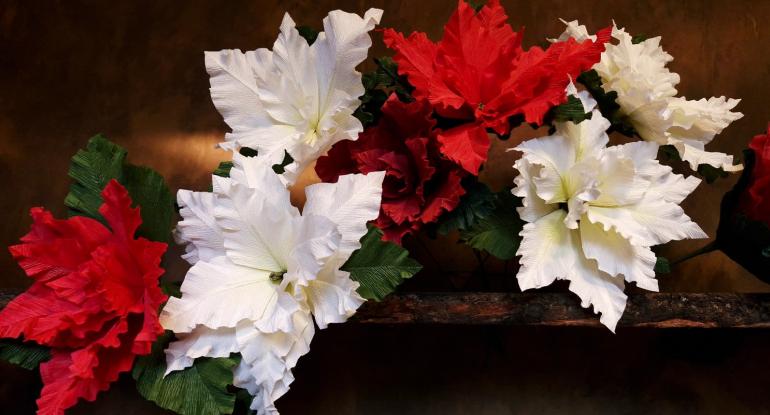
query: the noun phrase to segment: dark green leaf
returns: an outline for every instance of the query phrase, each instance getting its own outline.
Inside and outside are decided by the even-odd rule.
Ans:
[[[649,38],[644,34],[639,34],[632,37],[632,44],[638,44],[643,42],[647,40]]]
[[[574,96],[569,95],[566,103],[557,106],[552,109],[552,120],[558,122],[563,122],[570,121],[577,124],[587,119],[590,119],[592,114],[589,111],[587,114],[580,99]]]
[[[669,274],[671,271],[671,267],[670,262],[667,258],[663,257],[657,257],[655,267],[654,265],[654,270],[656,274]]]
[[[230,171],[233,167],[233,163],[230,161],[219,162],[221,163],[219,165],[213,173],[215,175],[222,177],[229,177]]]
[[[162,176],[150,168],[131,165],[124,165],[123,183],[130,195],[135,206],[139,206],[142,218],[142,223],[137,233],[142,236],[154,241],[168,241],[175,218],[174,199]]]
[[[371,225],[368,232],[361,240],[362,247],[353,253],[347,262],[343,265],[341,269],[350,273],[351,278],[360,283],[359,294],[366,299],[379,301],[392,292],[406,279],[410,278],[421,270],[422,266],[416,261],[410,258],[407,250],[393,243],[381,241],[382,231]]]
[[[629,137],[633,137],[637,136],[636,131],[623,115],[620,110],[620,106],[616,103],[617,95],[616,91],[605,92],[602,86],[602,80],[598,73],[594,70],[589,70],[581,74],[576,80],[581,83],[596,101],[602,115],[610,121],[611,125],[608,132],[617,131]]]
[[[181,290],[181,281],[164,281],[160,283],[161,290],[167,295],[173,297],[181,298],[182,295]]]
[[[461,233],[461,239],[474,249],[485,251],[501,260],[507,260],[515,257],[521,240],[519,234],[523,226],[523,222],[515,209],[520,205],[520,200],[506,191],[498,193],[496,209],[492,214],[481,220],[469,229]]]
[[[309,45],[313,44],[319,35],[319,31],[315,29],[308,26],[297,26],[296,28],[300,35],[306,40]]]
[[[360,97],[361,103],[358,109],[354,112],[354,116],[360,120],[365,128],[376,123],[381,113],[381,108],[391,93],[395,92],[402,101],[410,103],[413,99],[411,96],[411,87],[408,83],[405,77],[398,75],[398,67],[395,61],[391,57],[374,58],[378,68],[374,71],[363,74],[362,81],[366,92]]]
[[[484,184],[477,181],[474,177],[471,181],[465,180],[463,185],[467,191],[461,198],[459,203],[455,209],[442,215],[438,222],[438,234],[445,235],[455,230],[464,231],[475,224],[480,220],[488,216],[495,210],[496,204],[496,195]]]
[[[258,150],[247,147],[243,147],[239,149],[239,153],[244,156],[247,157],[256,157],[258,154]]]
[[[710,165],[704,164],[699,165],[697,170],[700,176],[704,179],[710,184],[721,178],[725,178],[730,175],[721,168],[717,168]]]
[[[105,222],[98,211],[103,202],[101,192],[109,181],[113,179],[121,180],[123,176],[123,169],[127,151],[111,142],[101,135],[96,135],[89,140],[86,149],[79,150],[72,158],[68,175],[74,180],[65,199],[65,204],[70,210],[70,216],[83,215]]]
[[[65,200],[65,205],[70,208],[70,216],[87,216],[104,222],[98,210],[102,203],[101,191],[113,178],[121,183],[128,191],[135,206],[140,206],[142,222],[137,234],[152,240],[165,242],[169,240],[174,218],[174,200],[162,177],[156,172],[148,168],[125,163],[127,153],[125,149],[111,142],[100,134],[90,139],[86,149],[79,151],[72,159],[69,174],[74,181]]]
[[[727,177],[730,175],[721,168],[716,168],[710,165],[702,164],[698,166],[697,173],[710,184],[714,182],[718,179]],[[681,156],[675,146],[671,145],[664,145],[659,147],[659,159],[671,162],[682,162]]]
[[[680,162],[682,161],[678,151],[673,145],[664,145],[659,147],[658,159],[670,161],[675,162]]]
[[[474,11],[478,12],[483,8],[486,3],[486,0],[468,0],[468,3]]]
[[[133,368],[132,375],[136,382],[137,389],[142,396],[161,407],[183,415],[224,414],[232,413],[236,395],[228,391],[228,386],[233,384],[233,369],[238,363],[238,358],[198,358],[192,366],[180,371],[175,371],[164,377],[166,365],[163,351],[173,335],[169,331],[153,345],[153,352],[149,355],[138,358]]]
[[[0,359],[19,366],[25,369],[32,370],[37,368],[41,362],[48,360],[50,357],[50,352],[48,348],[31,342],[23,342],[19,340],[4,339],[0,341]]]
[[[285,167],[292,163],[294,160],[292,156],[286,151],[285,152],[284,158],[281,163],[282,164],[277,164],[272,166],[273,170],[278,174],[283,174],[285,171]]]

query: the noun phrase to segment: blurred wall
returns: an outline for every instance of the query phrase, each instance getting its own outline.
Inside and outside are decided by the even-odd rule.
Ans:
[[[14,244],[29,228],[28,208],[43,205],[63,217],[69,159],[95,133],[101,132],[128,149],[131,161],[158,169],[173,188],[208,189],[210,172],[229,155],[214,148],[227,129],[210,101],[202,51],[229,48],[253,49],[272,46],[283,13],[288,10],[299,24],[320,26],[321,17],[332,8],[361,12],[370,6],[386,9],[382,24],[404,31],[423,30],[436,40],[454,7],[455,1],[271,0],[223,1],[41,1],[5,0],[0,3],[0,175],[2,179],[0,245]],[[678,412],[711,412],[708,408],[763,411],[767,403],[753,394],[759,390],[741,391],[742,382],[768,381],[752,371],[752,361],[770,342],[766,333],[721,331],[702,338],[685,333],[664,336],[644,331],[621,332],[615,337],[593,331],[540,331],[491,329],[493,340],[478,339],[485,328],[352,328],[331,329],[319,335],[313,353],[300,363],[297,386],[280,404],[290,413],[468,413],[595,412],[633,413],[654,409]],[[618,1],[550,0],[546,1],[503,1],[514,27],[526,26],[525,45],[537,45],[563,31],[557,18],[579,19],[593,31],[616,21],[634,34],[663,35],[663,45],[676,59],[670,66],[682,75],[679,91],[689,98],[725,95],[744,99],[738,109],[747,115],[719,136],[710,149],[738,155],[751,136],[763,131],[770,119],[767,47],[770,43],[770,1]],[[766,291],[770,289],[718,252],[684,264],[673,274],[662,277],[663,289],[679,291]],[[476,289],[461,279],[452,281],[441,274],[422,246],[426,245],[445,271],[467,273],[477,266],[470,252],[450,239],[411,244],[428,271],[407,286],[414,289]],[[719,200],[737,179],[733,177],[713,185],[703,184],[685,203],[685,209],[712,236],[716,230]],[[0,402],[14,402],[26,409],[34,398],[35,375],[4,366]],[[511,156],[503,151],[514,143],[495,142],[484,179],[499,189],[512,182]],[[29,283],[4,249],[0,255],[0,288],[22,288]],[[674,258],[706,242],[686,240],[664,248],[661,253]],[[705,343],[719,345],[705,364],[689,355],[688,348],[698,349]],[[105,405],[136,400],[135,393],[117,388]],[[135,403],[124,408],[122,413],[148,413],[150,407]],[[169,264],[170,275],[183,276],[185,266],[178,261]],[[513,140],[541,135],[545,132],[520,129]],[[482,364],[474,365],[491,347],[499,353]],[[497,288],[516,287],[510,275],[497,282]],[[374,56],[388,54],[375,34]],[[360,349],[385,342],[371,356]],[[716,380],[730,378],[731,386],[724,390]],[[95,413],[98,406],[81,408],[81,413]],[[521,359],[533,359],[535,363],[522,366]],[[584,403],[573,408],[570,397]],[[767,362],[756,367],[767,373]],[[639,372],[645,377],[629,380]],[[677,368],[685,368],[681,380]]]
[[[324,13],[334,8],[360,12],[371,6],[386,9],[382,24],[404,31],[423,30],[436,40],[454,7],[454,1],[425,0],[419,2],[331,0],[317,1],[118,1],[5,1],[0,4],[0,173],[5,180],[0,205],[5,218],[0,225],[0,246],[14,243],[29,228],[28,207],[41,205],[63,215],[62,201],[70,182],[66,174],[70,156],[99,131],[127,148],[132,162],[149,165],[163,173],[172,188],[207,189],[211,170],[229,155],[214,148],[227,129],[210,101],[202,51],[229,48],[253,49],[272,46],[283,13],[290,10],[297,23],[319,27]],[[610,24],[613,18],[633,34],[662,35],[664,47],[676,58],[671,67],[681,75],[680,93],[690,98],[725,95],[744,99],[739,108],[746,116],[729,127],[712,145],[711,149],[738,155],[751,136],[763,131],[770,116],[767,55],[764,49],[770,42],[770,28],[763,23],[770,15],[770,2],[742,1],[599,2],[554,0],[550,1],[504,1],[514,27],[526,26],[525,45],[543,44],[545,37],[556,37],[564,27],[556,18],[578,18],[593,31]],[[663,277],[663,289],[686,291],[765,291],[769,289],[718,252],[684,264],[675,274]],[[733,177],[713,185],[703,184],[685,203],[686,210],[712,236],[716,230],[719,199],[737,178]],[[483,179],[499,188],[513,183],[512,154],[503,151],[519,140],[545,134],[525,128],[517,130],[512,142],[495,142]],[[424,241],[447,272],[472,271],[477,265],[469,250],[449,240]],[[0,254],[1,287],[23,287],[28,283],[5,251]],[[444,279],[420,246],[411,246],[426,266],[426,285],[437,290]],[[661,250],[663,254],[675,258],[702,245],[705,241],[674,242]],[[373,56],[388,54],[376,35]],[[181,275],[185,269],[177,262],[170,271]],[[501,263],[489,267],[501,270]]]

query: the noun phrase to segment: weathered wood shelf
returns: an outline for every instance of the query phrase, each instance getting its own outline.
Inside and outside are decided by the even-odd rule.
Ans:
[[[579,301],[572,293],[414,293],[392,295],[380,303],[367,302],[354,317],[353,321],[370,324],[446,324],[479,325],[487,324],[529,326],[564,326],[601,327],[598,317],[590,310],[580,307]],[[770,328],[770,294],[699,293],[631,293],[626,310],[618,326],[623,327],[675,328]]]
[[[589,310],[580,307],[579,301],[572,293],[405,293],[392,295],[380,302],[367,301],[350,321],[359,324],[444,324],[477,325],[548,326],[601,327],[598,317]],[[770,294],[704,293],[633,293],[629,295],[627,308],[617,327],[678,328],[770,328]],[[0,292],[0,307],[4,307],[18,292],[8,290]]]

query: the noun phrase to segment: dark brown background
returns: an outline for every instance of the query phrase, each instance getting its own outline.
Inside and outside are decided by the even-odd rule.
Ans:
[[[210,101],[202,51],[229,48],[253,49],[272,46],[282,14],[288,10],[299,24],[319,26],[324,13],[335,8],[360,12],[371,6],[385,9],[383,24],[405,31],[423,30],[436,40],[455,5],[454,1],[289,1],[41,1],[5,0],[0,5],[0,171],[4,185],[0,199],[0,246],[14,243],[29,227],[28,208],[42,205],[61,215],[69,181],[66,174],[70,156],[98,131],[129,149],[131,162],[148,165],[162,172],[172,188],[206,189],[209,172],[228,155],[213,148],[226,129]],[[535,329],[492,327],[368,327],[344,324],[317,334],[311,354],[300,361],[292,391],[278,403],[283,414],[350,414],[663,413],[768,413],[770,333],[758,331],[674,331],[620,330],[617,335],[594,329]],[[557,18],[578,18],[592,30],[611,24],[613,18],[633,34],[663,35],[663,45],[676,59],[671,68],[683,76],[678,90],[689,98],[725,95],[744,99],[738,109],[747,114],[717,138],[710,148],[738,155],[751,136],[762,131],[770,118],[767,47],[770,43],[770,3],[762,1],[552,1],[504,1],[514,27],[527,26],[526,45],[536,44],[563,31]],[[672,291],[769,291],[769,287],[717,252],[685,264],[663,280],[663,288]],[[36,374],[3,365],[0,374],[0,403],[12,413],[30,413],[38,390]],[[93,404],[79,406],[73,413],[130,414],[161,413],[140,399],[127,381]],[[685,202],[685,208],[710,235],[714,234],[720,196],[733,185],[734,177],[710,186],[705,184]],[[444,270],[468,274],[477,266],[471,253],[451,240],[425,241]],[[410,289],[477,289],[475,282],[443,276],[421,247],[412,243],[428,271],[409,284]],[[514,173],[503,150],[513,144],[496,142],[484,179],[498,188],[510,183]],[[0,256],[0,288],[22,288],[29,283],[5,251]],[[673,243],[661,252],[673,258],[701,245],[704,241]],[[491,289],[515,286],[511,275],[494,280]],[[179,263],[170,264],[169,273],[181,277],[185,268]],[[520,129],[515,140],[544,134]],[[373,55],[386,54],[376,35]]]

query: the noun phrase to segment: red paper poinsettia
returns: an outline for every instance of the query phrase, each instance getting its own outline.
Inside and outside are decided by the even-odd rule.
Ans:
[[[356,141],[343,141],[336,144],[327,155],[317,160],[316,171],[320,178],[327,182],[336,182],[340,175],[355,173],[366,173],[385,170],[386,175],[383,185],[381,212],[375,223],[384,232],[384,239],[399,243],[405,235],[418,229],[424,224],[436,221],[441,214],[456,207],[464,191],[460,182],[465,173],[459,166],[444,158],[438,150],[437,134],[430,104],[425,99],[409,103],[401,102],[393,93],[382,107],[382,116],[377,125],[364,131]]]
[[[41,208],[32,208],[33,225],[30,232],[21,239],[22,244],[10,247],[11,254],[34,282],[28,290],[11,301],[0,314],[0,338],[22,338],[51,347],[51,359],[39,366],[44,386],[37,402],[39,415],[61,414],[80,399],[94,400],[98,392],[105,390],[121,373],[131,369],[135,356],[150,353],[153,341],[164,332],[158,320],[157,309],[167,298],[158,287],[158,280],[164,270],[158,266],[167,244],[134,238],[134,234],[141,222],[139,208],[131,208],[131,200],[125,188],[113,179],[102,192],[104,202],[99,211],[110,228],[91,218],[79,216],[63,220],[54,219],[51,213]]]
[[[589,40],[579,43],[572,39],[551,44],[546,50],[534,46],[525,52],[521,46],[522,33],[513,31],[507,23],[507,16],[497,0],[491,0],[477,12],[464,1],[460,0],[457,9],[445,27],[443,39],[437,43],[431,42],[424,33],[414,32],[407,38],[392,29],[385,29],[384,43],[396,52],[394,59],[399,64],[399,73],[406,76],[415,89],[412,95],[429,100],[441,117],[464,121],[460,126],[442,132],[438,137],[443,153],[474,175],[486,159],[490,144],[486,131],[487,127],[499,134],[507,134],[510,129],[509,118],[522,113],[526,122],[540,124],[550,107],[566,102],[565,89],[571,77],[576,77],[599,61],[606,42],[610,39],[611,27],[600,31],[595,42]]]
[[[748,191],[744,193],[741,203],[742,210],[750,220],[766,222],[770,226],[770,126],[769,124],[767,134],[761,134],[754,137],[749,146],[754,153],[755,158],[754,165],[751,175]]]

